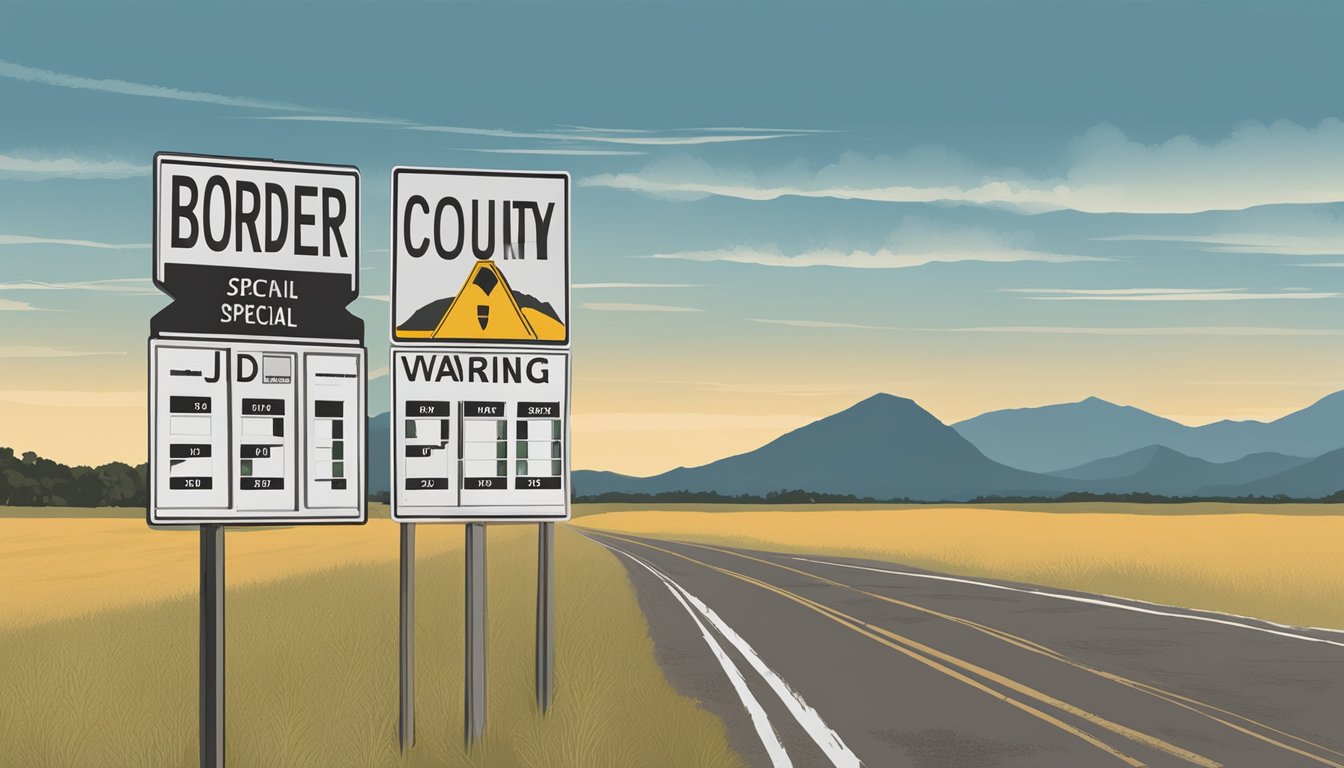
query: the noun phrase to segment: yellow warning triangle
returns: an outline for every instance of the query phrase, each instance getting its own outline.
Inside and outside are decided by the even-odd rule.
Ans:
[[[537,334],[519,306],[500,269],[491,261],[478,261],[450,306],[432,334],[433,338],[531,340],[537,339]]]

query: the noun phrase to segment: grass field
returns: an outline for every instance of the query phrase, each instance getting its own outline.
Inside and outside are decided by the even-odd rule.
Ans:
[[[915,506],[880,508],[866,505],[739,509],[731,505],[660,505],[654,510],[626,505],[590,505],[574,526],[782,552],[841,555],[894,562],[955,574],[997,578],[1245,615],[1296,625],[1344,628],[1344,510],[1335,505],[1280,505],[1204,504],[1158,505],[1090,504],[1086,505],[1006,505],[1002,507]]]
[[[535,582],[535,526],[492,526],[489,532],[489,703],[486,739],[469,752],[462,746],[462,526],[420,526],[417,538],[417,744],[406,759],[396,749],[397,643],[397,535],[392,524],[373,519],[368,526],[227,531],[227,752],[230,766],[612,766],[739,766],[718,720],[672,689],[657,666],[647,628],[622,567],[610,554],[563,527],[557,531],[557,644],[555,704],[545,718],[536,709],[532,682]],[[196,534],[148,530],[141,517],[36,520],[0,517],[0,751],[4,768],[71,766],[195,766],[197,669]]]

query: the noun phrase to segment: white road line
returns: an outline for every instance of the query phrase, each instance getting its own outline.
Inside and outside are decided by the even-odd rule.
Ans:
[[[1142,607],[1108,600],[1056,593],[948,576],[900,571],[793,556],[793,560],[836,567],[867,571],[886,574],[958,583],[1089,604],[1159,616],[1215,623],[1310,642],[1322,643],[1344,648],[1344,642],[1325,639],[1248,624],[1225,618],[1187,614]],[[1287,625],[1266,622],[1280,627],[1291,628]]]
[[[698,627],[704,639],[727,676],[749,714],[754,727],[766,750],[773,766],[777,768],[792,768],[792,763],[781,741],[771,725],[763,708],[751,693],[741,672],[720,645],[669,579],[639,558],[602,542],[596,542],[622,555],[643,567],[664,583],[674,597],[686,610]]]

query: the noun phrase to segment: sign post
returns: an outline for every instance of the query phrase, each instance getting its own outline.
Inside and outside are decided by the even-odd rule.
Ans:
[[[539,533],[538,541],[537,612],[536,625],[535,668],[535,684],[538,706],[543,715],[549,710],[553,693],[554,630],[554,522],[543,522],[538,524]]]
[[[405,754],[415,743],[413,671],[414,667],[414,598],[415,524],[404,523],[399,525],[400,531],[400,632],[399,675],[400,679],[399,698],[399,733],[400,749]]]
[[[486,522],[540,522],[538,571],[537,695],[544,711],[551,698],[553,639],[553,521],[570,519],[569,451],[570,371],[569,360],[569,178],[567,174],[396,167],[392,172],[392,228],[391,369],[393,402],[392,518],[401,523],[466,522],[466,705],[464,731],[469,744],[485,732],[485,526]],[[411,722],[413,702],[403,695],[401,722]],[[402,664],[402,691],[410,690],[411,665]]]
[[[218,768],[224,764],[224,525],[364,523],[366,519],[366,359],[362,322],[346,310],[359,293],[359,171],[353,167],[161,153],[154,156],[154,283],[175,300],[151,318],[149,345],[149,494],[147,521],[151,527],[199,526],[201,582],[200,651],[200,765]]]

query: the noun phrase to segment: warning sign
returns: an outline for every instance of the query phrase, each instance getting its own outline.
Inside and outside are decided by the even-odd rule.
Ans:
[[[567,346],[569,339],[569,179],[568,174],[414,168],[395,168],[392,175],[392,341],[398,343],[516,343]]]

